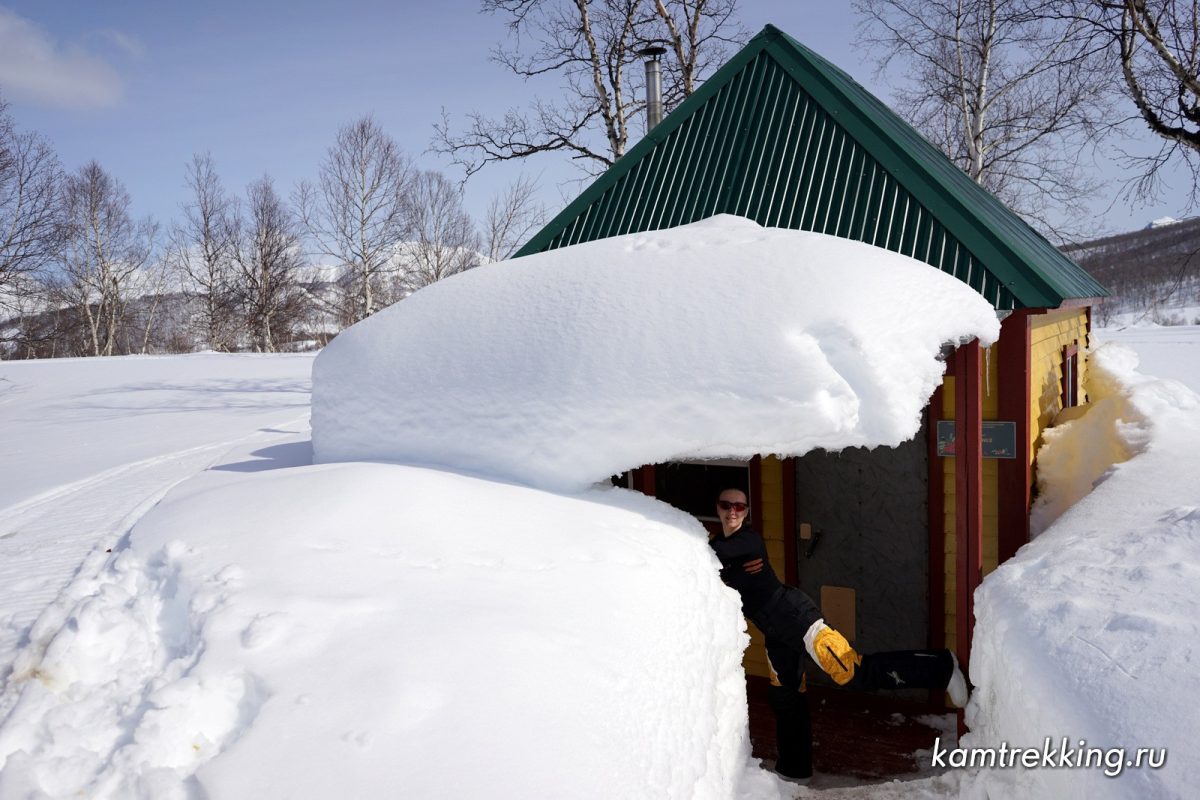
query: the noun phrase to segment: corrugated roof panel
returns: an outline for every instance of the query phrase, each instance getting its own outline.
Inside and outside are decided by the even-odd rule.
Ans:
[[[695,140],[698,130],[702,129],[711,111],[711,106],[703,106],[696,115],[688,119],[687,123],[674,131],[661,147],[666,153],[666,158],[659,161],[659,170],[651,182],[653,194],[649,199],[646,207],[648,229],[658,229],[671,226],[664,221],[677,194],[672,188],[678,183],[677,177],[681,160]]]
[[[583,240],[588,241],[615,235],[616,231],[613,226],[613,218],[616,206],[622,194],[623,186],[615,186],[606,191],[592,225],[583,234]]]
[[[918,217],[915,225],[912,245],[909,255],[919,260],[925,260],[929,249],[929,243],[932,232],[932,217],[918,206]]]
[[[861,240],[869,211],[870,201],[876,186],[878,175],[877,166],[867,153],[855,143],[855,152],[858,159],[858,163],[855,174],[855,191],[849,217],[846,223],[846,237]]]
[[[687,154],[688,164],[685,172],[682,192],[673,214],[672,226],[704,218],[703,210],[700,205],[706,193],[712,191],[711,185],[716,179],[712,161],[718,150],[725,146],[729,123],[735,113],[733,108],[738,96],[735,85],[722,94],[715,106],[712,118],[696,152]]]
[[[804,85],[814,91],[823,83],[836,92],[835,104],[846,113],[844,122],[865,137],[873,128],[880,142],[897,144],[901,153],[889,153],[882,149],[875,153],[906,172],[905,180],[924,195],[957,208],[936,209],[934,213],[952,212],[952,216],[961,216],[965,225],[955,226],[978,256],[986,249],[994,266],[989,268],[994,277],[1000,269],[1033,295],[1040,289],[1060,290],[1061,297],[1091,297],[1107,293],[1099,284],[987,191],[980,187],[914,129],[840,69],[770,25],[761,35],[775,40],[767,45],[795,66],[803,64],[815,80]]]
[[[693,215],[704,173],[701,165],[706,164],[719,137],[723,118],[729,114],[729,106],[732,89],[728,89],[720,94],[707,115],[702,129],[697,131],[697,139],[696,146],[684,152],[677,169],[675,182],[671,187],[679,190],[672,204],[671,215],[667,225],[671,227],[697,220]]]
[[[772,215],[772,209],[781,191],[786,191],[786,185],[794,157],[794,148],[788,146],[802,112],[802,97],[796,92],[788,91],[786,74],[777,71],[782,101],[779,116],[779,123],[772,128],[773,138],[765,153],[763,178],[759,183],[760,190],[754,207],[753,218],[765,226]]]
[[[823,154],[828,146],[827,138],[830,132],[824,112],[813,115],[813,129],[808,140],[796,188],[796,196],[789,213],[785,227],[801,229],[811,207],[810,201],[816,187],[822,178],[821,173],[824,165]]]
[[[625,233],[677,226],[719,213],[736,213],[766,225],[816,231],[862,241],[920,259],[967,282],[999,308],[1058,305],[1064,298],[1103,295],[1104,289],[967,176],[884,105],[838,69],[770,25],[528,243],[517,255]]]
[[[638,163],[638,167],[631,176],[632,189],[625,193],[628,199],[622,212],[617,229],[620,234],[630,233],[640,229],[633,226],[644,216],[644,206],[646,199],[647,183],[649,176],[656,172],[656,156],[660,155],[657,149],[650,152],[647,157]]]
[[[876,235],[882,216],[882,208],[884,199],[887,195],[887,185],[889,178],[886,172],[881,169],[877,163],[872,162],[872,189],[867,199],[858,240],[868,243],[874,244],[876,240]]]
[[[901,242],[897,251],[910,257],[915,257],[916,247],[920,232],[922,209],[918,203],[910,201],[905,219]]]
[[[653,229],[672,227],[669,221],[672,207],[679,200],[678,182],[679,166],[685,155],[693,145],[698,130],[702,129],[712,112],[712,106],[705,105],[665,140],[662,146],[668,153],[668,157],[660,162],[661,171],[653,182],[654,188],[654,197],[648,208],[648,225]]]
[[[829,233],[829,226],[832,212],[838,202],[839,195],[844,188],[841,175],[843,164],[842,157],[846,147],[846,135],[839,127],[833,127],[833,133],[826,155],[827,162],[824,168],[822,180],[819,189],[811,223],[808,228],[816,232]]]
[[[575,222],[569,236],[564,241],[564,245],[573,245],[582,241],[581,234],[598,208],[593,205],[586,208],[582,216],[578,219]]]
[[[763,83],[761,98],[757,104],[758,114],[754,115],[741,140],[748,144],[741,156],[744,162],[740,169],[736,169],[727,182],[726,196],[721,204],[722,208],[745,217],[750,201],[749,194],[757,191],[759,172],[768,141],[772,138],[769,125],[777,111],[778,93],[780,86],[776,73],[767,70]]]
[[[817,111],[807,96],[796,92],[798,112],[792,126],[793,133],[787,141],[795,144],[786,148],[784,159],[787,165],[783,180],[772,199],[771,205],[765,223],[773,227],[787,227],[783,220],[791,205],[789,201],[794,199],[795,187],[802,179],[799,171],[802,169],[813,127],[812,121]],[[801,141],[804,145],[798,146]]]
[[[636,208],[638,201],[638,189],[644,180],[652,154],[649,154],[646,158],[638,162],[634,169],[626,176],[627,187],[623,187],[615,199],[610,227],[614,235],[621,235],[628,232],[627,224],[632,211]]]
[[[815,175],[810,185],[812,191],[806,195],[804,213],[800,219],[799,226],[802,230],[821,231],[818,223],[829,201],[828,195],[834,187],[831,170],[836,174],[836,161],[833,153],[843,138],[843,133],[836,124],[826,124],[825,129],[829,134],[819,139],[819,146],[815,153],[819,161],[819,178]]]
[[[722,93],[715,104],[714,111],[697,151],[686,154],[690,161],[684,171],[684,181],[682,190],[672,216],[671,227],[704,218],[699,205],[705,191],[711,191],[711,186],[705,186],[714,179],[711,162],[719,147],[724,146],[729,122],[733,115],[733,106],[737,99],[735,87],[731,86],[728,91]]]
[[[745,80],[747,84],[740,92],[743,103],[729,125],[729,143],[720,155],[726,156],[717,160],[719,167],[718,189],[710,194],[705,205],[705,217],[726,211],[736,201],[734,188],[744,173],[748,152],[763,136],[766,111],[766,93],[767,83],[765,79],[769,64],[765,56],[761,55],[754,60],[746,71]]]
[[[879,207],[879,217],[873,230],[872,244],[886,249],[892,239],[893,228],[898,211],[903,213],[903,204],[899,203],[900,197],[897,186],[891,175],[886,175],[887,179],[884,184],[884,192],[881,196]]]
[[[764,123],[762,134],[758,137],[758,145],[752,153],[754,172],[746,171],[750,179],[743,184],[740,191],[745,197],[746,216],[762,223],[761,209],[765,195],[767,200],[773,194],[783,159],[784,151],[788,149],[786,134],[798,100],[796,93],[790,90],[788,75],[771,64],[771,92],[769,96],[770,112]]]
[[[867,179],[865,153],[855,145],[852,149],[849,160],[847,178],[847,189],[839,210],[833,233],[839,237],[854,239],[858,238],[854,234],[860,199],[863,192],[863,186]]]

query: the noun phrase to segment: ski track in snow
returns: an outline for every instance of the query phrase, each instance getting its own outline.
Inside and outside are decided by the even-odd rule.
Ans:
[[[57,607],[74,578],[96,574],[124,534],[175,485],[215,464],[238,443],[279,437],[257,431],[244,437],[188,448],[112,468],[84,479],[59,486],[0,511],[0,585],[5,587],[5,617],[0,619],[0,686],[8,678],[18,651],[27,646],[44,647],[46,643],[27,641],[31,630],[42,613],[60,615],[70,610]],[[0,697],[0,720],[5,716],[16,695]],[[306,415],[283,426],[307,420]]]

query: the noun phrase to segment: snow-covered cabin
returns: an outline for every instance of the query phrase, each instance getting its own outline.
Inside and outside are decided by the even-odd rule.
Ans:
[[[901,447],[812,452],[800,457],[641,465],[624,478],[630,485],[703,517],[710,514],[716,489],[742,484],[751,498],[753,523],[765,534],[776,571],[820,601],[829,619],[867,651],[924,646],[956,648],[964,661],[968,653],[973,590],[985,575],[1029,540],[1031,499],[1041,435],[1063,408],[1081,403],[1093,304],[1108,293],[1102,286],[961,170],[903,120],[840,69],[773,26],[767,27],[524,246],[517,257],[609,237],[682,225],[722,213],[744,216],[766,226],[826,233],[908,255],[957,277],[984,296],[1002,320],[1000,341],[986,350],[974,342],[947,354],[947,375],[928,406],[921,434]],[[766,675],[765,651],[757,639],[746,655],[748,673]]]

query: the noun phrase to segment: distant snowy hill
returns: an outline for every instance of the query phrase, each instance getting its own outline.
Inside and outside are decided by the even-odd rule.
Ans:
[[[181,268],[166,271],[139,270],[128,277],[121,292],[123,307],[123,334],[117,338],[116,354],[190,352],[210,348],[210,340],[204,336],[205,290]],[[63,357],[88,355],[86,323],[77,301],[30,281],[0,291],[0,359]],[[285,351],[318,350],[358,316],[350,309],[359,293],[358,275],[328,256],[304,256],[312,261],[294,272],[294,284],[303,298],[286,331],[275,342],[276,349]],[[388,268],[371,280],[377,307],[393,304],[419,288],[476,265],[489,263],[490,259],[476,250],[433,242],[407,241],[395,243]],[[252,350],[244,329],[241,336],[229,336],[221,349]],[[241,320],[240,310],[231,311],[234,320]],[[232,301],[237,304],[237,289],[231,289]]]
[[[1200,217],[1181,220],[1165,218],[1151,222],[1145,229],[1109,236],[1063,247],[1063,252],[1075,260],[1113,293],[1096,310],[1098,325],[1138,323],[1171,324],[1196,324],[1200,316]]]

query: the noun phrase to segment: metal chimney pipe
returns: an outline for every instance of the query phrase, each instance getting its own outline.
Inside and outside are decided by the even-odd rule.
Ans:
[[[645,65],[647,101],[646,130],[647,135],[661,121],[663,117],[660,56],[666,53],[666,48],[657,45],[653,45],[640,50],[637,54],[646,58]]]

